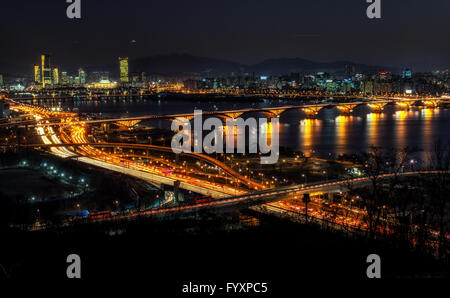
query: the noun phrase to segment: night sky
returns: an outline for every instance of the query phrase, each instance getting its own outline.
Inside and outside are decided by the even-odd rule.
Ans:
[[[320,61],[348,60],[359,63],[400,67],[407,66],[417,71],[450,68],[450,0],[382,0],[382,20],[369,20],[366,15],[367,4],[365,0],[204,0],[82,0],[82,20],[71,20],[66,18],[66,0],[2,0],[0,6],[0,73],[9,74],[31,73],[32,64],[39,62],[39,53],[48,52],[54,54],[54,64],[58,64],[61,70],[71,70],[80,67],[94,67],[109,66],[116,62],[119,55],[127,56],[131,59],[159,54],[182,53],[225,59],[248,64],[259,62],[267,58],[298,57]]]

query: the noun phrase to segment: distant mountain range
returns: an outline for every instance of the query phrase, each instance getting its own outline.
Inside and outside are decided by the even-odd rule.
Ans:
[[[180,74],[193,75],[197,74],[206,75],[210,74],[213,75],[230,74],[233,72],[238,73],[245,70],[245,66],[234,62],[224,60],[201,57],[184,54],[173,54],[169,55],[165,55],[146,57],[130,61],[130,71],[144,71],[148,73],[153,73],[169,75],[182,75]]]
[[[318,62],[297,58],[289,58],[269,59],[253,65],[245,65],[225,60],[201,57],[184,54],[173,54],[169,55],[161,55],[142,58],[130,61],[130,72],[145,72],[149,74],[176,75],[199,75],[203,76],[214,75],[225,75],[246,73],[258,75],[280,75],[294,73],[309,73],[322,71],[332,73],[344,73],[346,65],[354,66],[357,72],[384,71],[399,72],[400,70],[392,67],[374,66],[354,63],[348,61],[326,62]]]

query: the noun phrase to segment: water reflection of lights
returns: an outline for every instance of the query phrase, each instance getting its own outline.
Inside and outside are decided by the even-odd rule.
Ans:
[[[243,127],[239,127],[235,125],[231,126],[226,125],[221,127],[220,128],[227,142],[233,142],[234,139],[235,144],[238,140],[238,139],[243,137],[245,139],[247,131]],[[259,134],[265,136],[267,140],[267,144],[270,145],[272,137],[277,131],[279,136],[283,131],[282,127],[284,126],[278,123],[266,122],[259,124]],[[258,133],[258,128],[249,128],[252,130],[248,132],[257,135]]]
[[[378,125],[379,127],[379,121],[386,116],[382,113],[369,113],[371,114],[367,114],[367,143],[370,147],[371,145],[375,146],[378,146],[379,132]]]
[[[407,129],[407,124],[406,120],[416,112],[410,111],[396,111],[394,115],[394,119],[396,120],[395,124],[396,138],[396,145],[397,149],[401,150],[405,148],[406,147]]]
[[[300,121],[300,127],[299,125],[302,142],[302,144],[303,150],[305,154],[309,155],[309,153],[314,151],[312,147],[314,144],[314,136],[316,135],[320,135],[321,125],[322,124],[320,120],[316,119],[304,119]],[[307,149],[310,152],[306,152]]]
[[[267,122],[260,125],[261,134],[266,136],[268,146],[270,144],[271,144],[272,137],[275,132],[278,132],[275,134],[279,136],[282,134],[283,126],[278,122],[272,123],[274,122]]]
[[[422,131],[422,141],[424,152],[433,152],[433,144],[435,140],[433,140],[433,116],[435,115],[436,111],[439,112],[438,110],[430,109],[422,109],[421,112],[421,117],[424,121],[423,120]],[[425,153],[422,157],[423,160],[427,160],[428,158],[427,154]]]
[[[336,146],[336,153],[341,154],[343,154],[348,143],[347,141],[348,137],[348,125],[349,123],[354,121],[354,117],[352,116],[348,116],[340,115],[335,118],[335,124]]]
[[[421,110],[421,117],[424,119],[430,119],[435,115],[439,114],[440,110],[438,109],[432,109],[426,108]]]

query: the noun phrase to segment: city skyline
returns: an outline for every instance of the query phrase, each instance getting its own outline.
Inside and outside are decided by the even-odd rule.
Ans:
[[[89,66],[94,68],[108,66],[120,56],[126,56],[136,58],[174,53],[181,53],[228,60],[244,64],[254,64],[270,58],[297,57],[317,61],[349,61],[373,65],[400,67],[407,66],[418,71],[430,71],[438,68],[445,69],[450,67],[450,42],[444,37],[449,35],[450,22],[446,16],[449,6],[449,2],[399,1],[392,3],[383,0],[383,17],[379,20],[370,20],[365,16],[366,1],[349,1],[345,3],[323,0],[317,2],[284,0],[276,4],[272,1],[250,1],[243,3],[232,2],[211,4],[204,1],[186,4],[175,0],[172,6],[154,1],[136,1],[126,7],[104,1],[82,2],[83,16],[81,20],[70,20],[65,16],[66,4],[64,0],[59,3],[47,1],[18,3],[6,2],[1,17],[3,42],[9,46],[0,48],[1,72],[15,75],[25,72],[34,59],[33,52],[48,52],[57,55],[57,64],[64,65],[69,69]],[[21,15],[16,13],[20,5]]]
[[[59,71],[59,66],[52,64],[53,56],[45,53],[40,55],[41,63],[33,65],[34,79],[22,78],[19,83],[17,79],[9,79],[7,84],[0,84],[4,91],[11,90],[35,91],[53,89],[63,94],[70,87],[103,90],[101,89],[141,88],[140,93],[153,90],[192,94],[201,93],[230,95],[245,94],[259,94],[263,96],[269,93],[290,96],[303,96],[316,92],[325,95],[415,95],[440,96],[445,94],[449,74],[448,70],[439,70],[427,73],[415,72],[408,68],[398,69],[370,66],[348,62],[320,63],[299,59],[286,59],[272,60],[256,65],[245,67],[238,64],[228,64],[221,60],[214,60],[186,55],[178,55],[158,57],[153,60],[144,60],[134,63],[130,72],[129,57],[118,57],[118,65],[108,71],[87,71],[81,67],[75,72]],[[172,73],[160,72],[164,69],[171,69]]]
[[[338,282],[345,293],[362,294],[352,286],[366,279],[447,279],[450,275],[450,138],[450,0],[230,0],[226,1],[146,0],[23,0],[3,2],[0,11],[0,231],[4,244],[0,250],[0,280],[118,280],[121,284],[140,285],[142,279],[147,294],[163,297],[210,295],[256,294],[283,297],[279,292],[287,290],[299,294],[314,281],[338,294],[329,282]]]

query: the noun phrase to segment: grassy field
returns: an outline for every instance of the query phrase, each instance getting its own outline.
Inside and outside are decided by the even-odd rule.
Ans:
[[[61,198],[70,196],[71,192],[76,193],[78,188],[69,184],[64,183],[57,179],[49,178],[40,171],[31,169],[21,168],[10,169],[0,170],[0,188],[2,193],[10,197],[21,197],[25,196],[30,198],[34,196],[36,199],[43,200],[51,198]]]

